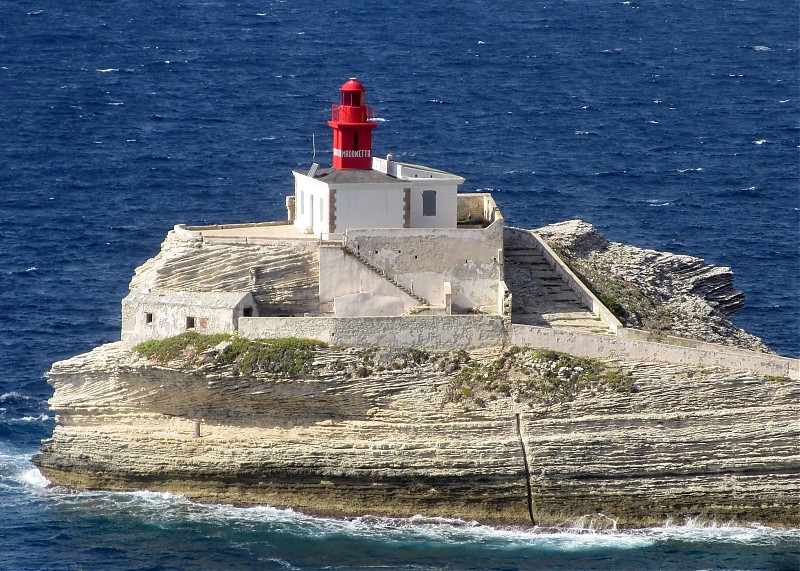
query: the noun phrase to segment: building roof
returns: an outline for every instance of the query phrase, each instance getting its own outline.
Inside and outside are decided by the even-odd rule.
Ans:
[[[221,291],[203,292],[172,290],[153,290],[151,291],[131,291],[124,301],[133,302],[166,305],[180,305],[188,307],[202,307],[212,309],[231,309],[252,295],[248,291],[225,292]]]
[[[331,168],[319,168],[313,178],[331,184],[368,183],[395,183],[399,181],[396,178],[372,169],[368,170],[355,169],[351,170],[343,170]],[[308,174],[298,170],[294,172],[301,174]]]

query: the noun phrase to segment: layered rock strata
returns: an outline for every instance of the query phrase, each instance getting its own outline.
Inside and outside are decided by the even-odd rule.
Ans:
[[[490,523],[531,525],[569,525],[581,518],[599,525],[642,526],[688,517],[800,527],[800,426],[800,382],[726,371],[633,362],[611,363],[606,384],[580,381],[584,366],[561,367],[550,377],[536,352],[499,352],[433,354],[329,349],[318,350],[308,372],[296,378],[264,373],[245,374],[211,356],[158,364],[113,343],[54,365],[50,375],[59,424],[34,461],[53,484],[82,489],[148,489],[181,493],[201,501],[286,506],[312,513],[342,516],[370,514],[450,516]],[[200,420],[200,436],[195,438],[195,421]]]
[[[319,253],[316,241],[290,240],[274,240],[256,244],[234,243],[213,243],[177,237],[173,231],[168,234],[158,254],[137,268],[130,284],[130,291],[227,292],[252,292],[259,316],[302,314],[319,310]]]
[[[696,257],[640,248],[607,240],[591,224],[578,220],[573,220],[550,225],[536,230],[585,281],[626,326],[647,329],[655,333],[663,333],[758,351],[770,351],[759,338],[737,327],[731,322],[731,318],[744,307],[744,294],[734,287],[734,276],[730,268],[716,266]]]

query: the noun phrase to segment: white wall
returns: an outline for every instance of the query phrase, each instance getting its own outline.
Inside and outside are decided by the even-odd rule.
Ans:
[[[295,172],[295,218],[293,223],[296,228],[303,232],[310,228],[313,229],[313,233],[318,236],[322,233],[327,233],[332,231],[329,227],[329,190],[327,184],[302,174]]]
[[[486,307],[489,311],[497,312],[498,304],[499,286],[502,276],[503,221],[500,219],[485,229],[458,229],[454,228],[397,230],[393,229],[360,229],[348,230],[346,238],[348,247],[360,253],[375,265],[383,269],[397,281],[434,305],[444,304],[444,282],[450,282],[452,289],[452,304],[462,308],[473,308]]]
[[[295,337],[315,339],[342,346],[361,347],[377,346],[391,348],[409,348],[414,347],[432,350],[471,349],[500,346],[504,344],[505,334],[502,317],[497,316],[475,315],[448,316],[361,317],[339,318],[316,317],[298,318],[240,318],[239,333],[244,338],[264,338]]]
[[[423,179],[419,181],[409,181],[411,189],[411,228],[455,228],[457,224],[457,185],[446,181],[439,181],[433,180],[427,181]],[[426,190],[434,190],[436,194],[436,216],[424,216],[422,193]]]
[[[364,293],[377,297],[362,306],[360,315],[400,315],[406,310],[418,304],[415,300],[350,255],[346,254],[339,246],[324,246],[320,247],[320,271],[319,294],[321,310],[326,313],[332,311],[337,315],[355,315],[359,308],[358,299],[351,297],[346,300],[340,298]],[[361,298],[365,303],[367,298]]]
[[[727,347],[719,345],[696,348],[639,340],[627,339],[612,335],[601,335],[515,324],[511,328],[511,332],[509,341],[511,345],[546,348],[579,356],[606,359],[635,360],[702,366],[717,366],[739,370],[749,370],[760,374],[788,376],[794,379],[800,378],[800,361],[780,356],[734,349],[729,352]]]
[[[338,233],[357,228],[403,228],[405,223],[405,207],[404,203],[405,189],[410,189],[410,224],[412,228],[455,228],[457,223],[457,185],[464,180],[451,175],[447,178],[411,178],[385,182],[367,183],[342,183],[330,184],[295,171],[294,226],[301,231],[311,228],[316,236],[325,233]],[[436,191],[436,216],[424,216],[422,193],[426,190]],[[335,219],[331,224],[330,190],[335,191],[333,212]]]
[[[336,226],[333,232],[343,232],[350,228],[403,228],[404,222],[404,185],[400,183],[396,184],[336,185],[335,208]]]
[[[165,292],[142,293],[132,291],[122,302],[122,321],[121,340],[132,345],[148,339],[170,337],[185,332],[187,328],[187,317],[193,317],[195,321],[194,330],[200,333],[234,333],[238,327],[238,322],[245,307],[251,307],[256,313],[256,306],[251,294],[224,292],[217,293]],[[148,313],[152,315],[152,321],[148,324],[146,317]]]

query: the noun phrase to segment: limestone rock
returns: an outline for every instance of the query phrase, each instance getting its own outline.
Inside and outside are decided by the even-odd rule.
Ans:
[[[539,525],[570,525],[581,518],[637,526],[696,516],[726,521],[800,526],[800,452],[797,447],[800,382],[727,371],[634,362],[615,363],[633,383],[633,389],[619,392],[585,388],[568,399],[528,400],[499,392],[484,400],[448,398],[457,382],[481,364],[502,362],[522,382],[533,374],[528,361],[490,350],[466,354],[329,349],[318,351],[310,373],[291,379],[266,374],[242,375],[215,362],[154,363],[114,343],[54,365],[48,378],[56,390],[50,405],[59,412],[57,428],[34,461],[54,484],[80,488],[164,490],[209,502],[264,503],[321,514],[351,516],[367,514],[451,516],[491,523],[530,525],[526,484],[530,481],[534,517]],[[201,437],[194,438],[194,420],[201,421]],[[522,442],[531,472],[526,474]]]
[[[619,316],[626,326],[643,328],[665,333],[754,350],[769,351],[760,339],[735,326],[730,319],[744,307],[744,294],[734,287],[734,275],[730,268],[711,265],[696,257],[656,251],[608,241],[591,225],[578,219],[546,226],[535,231],[560,252],[563,258],[597,290],[606,283],[608,292],[605,297],[618,298],[627,313]],[[609,283],[609,276],[618,283]],[[627,288],[629,293],[619,293]]]
[[[136,269],[130,284],[131,291],[151,291],[232,292],[251,291],[257,306],[259,315],[291,315],[318,310],[319,267],[317,242],[281,240],[256,244],[228,243],[208,243],[177,238],[171,231],[162,245],[159,253]]]

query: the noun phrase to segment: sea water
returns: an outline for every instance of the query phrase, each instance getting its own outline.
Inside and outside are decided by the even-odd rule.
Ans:
[[[576,523],[559,530],[494,528],[467,521],[365,517],[343,521],[310,517],[285,510],[197,505],[178,496],[149,493],[76,493],[49,487],[29,460],[56,422],[46,402],[52,392],[43,375],[52,362],[119,338],[120,303],[134,268],[157,252],[166,231],[174,225],[283,219],[285,195],[292,192],[291,169],[311,166],[313,134],[319,163],[330,161],[329,111],[344,80],[355,75],[368,87],[367,100],[377,111],[374,151],[464,175],[464,190],[492,191],[509,224],[532,227],[577,217],[592,223],[612,240],[700,257],[733,268],[748,305],[735,321],[784,354],[800,356],[798,149],[798,4],[792,0],[715,2],[563,0],[559,2],[313,2],[309,0],[215,1],[7,0],[0,5],[0,509],[0,569],[798,569],[800,531],[674,521],[640,531],[591,530]]]

